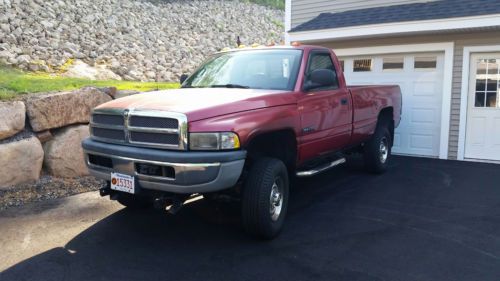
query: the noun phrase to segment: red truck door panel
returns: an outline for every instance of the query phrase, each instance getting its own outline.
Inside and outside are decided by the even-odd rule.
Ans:
[[[349,144],[352,128],[352,101],[348,89],[337,81],[337,85],[326,89],[322,88],[311,90],[302,94],[298,101],[298,107],[301,117],[301,134],[299,138],[299,154],[301,162],[318,156],[319,155],[341,149]],[[307,83],[308,75],[312,70],[319,69],[328,69],[333,70],[337,73],[331,56],[328,51],[323,50],[310,52],[303,84]]]

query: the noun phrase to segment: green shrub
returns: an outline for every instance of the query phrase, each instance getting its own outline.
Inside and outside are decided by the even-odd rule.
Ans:
[[[245,1],[250,2],[258,4],[272,7],[277,9],[284,10],[285,8],[285,0],[247,0]]]

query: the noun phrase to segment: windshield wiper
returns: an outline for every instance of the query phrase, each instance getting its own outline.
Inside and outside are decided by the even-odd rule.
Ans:
[[[220,85],[212,85],[209,87],[214,88],[237,88],[248,89],[251,87],[242,85],[234,84],[222,84]]]

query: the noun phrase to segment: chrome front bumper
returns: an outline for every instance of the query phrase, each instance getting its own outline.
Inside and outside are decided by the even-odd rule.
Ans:
[[[82,144],[88,169],[92,176],[109,181],[111,177],[111,171],[136,177],[139,188],[158,190],[161,191],[186,194],[211,192],[226,189],[235,185],[239,178],[243,169],[246,155],[246,151],[216,152],[207,152],[169,151],[157,149],[135,147],[98,142],[87,138]],[[173,171],[170,176],[156,176],[141,174],[137,168],[139,164],[153,165],[159,167],[165,167]],[[100,165],[91,161],[91,155],[100,157],[109,160],[106,165]]]

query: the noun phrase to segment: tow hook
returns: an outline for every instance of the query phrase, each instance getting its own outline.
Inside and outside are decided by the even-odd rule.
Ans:
[[[161,210],[165,210],[168,204],[168,198],[163,196],[154,199],[154,208],[157,209]]]
[[[175,214],[182,208],[184,201],[184,199],[176,196],[171,197],[167,197],[161,196],[163,197],[159,197],[154,200],[154,208],[157,209],[162,210],[166,210],[171,214]]]
[[[184,205],[184,201],[186,200],[181,199],[178,197],[173,197],[172,200],[172,205],[169,206],[168,211],[169,213],[173,215],[177,213],[182,207]]]
[[[155,209],[164,210],[168,211],[171,214],[175,214],[179,212],[179,211],[184,205],[187,199],[189,199],[189,196],[162,196],[154,199],[154,207]]]
[[[99,193],[101,197],[107,196],[111,194],[110,182],[107,182],[105,186],[99,189]]]

